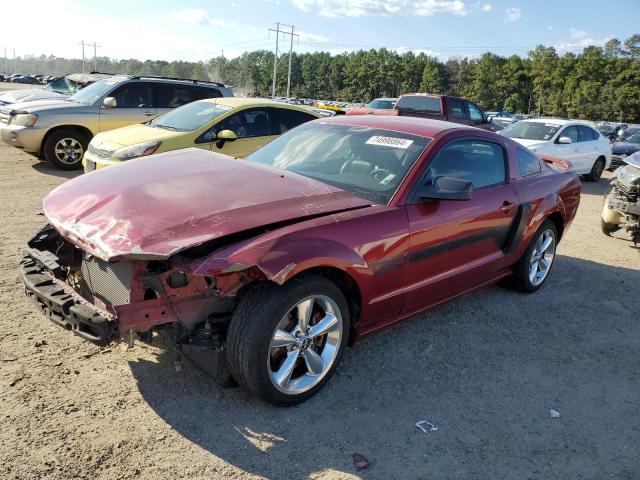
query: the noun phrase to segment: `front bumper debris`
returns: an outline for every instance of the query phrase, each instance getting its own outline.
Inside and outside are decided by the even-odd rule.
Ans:
[[[88,302],[73,290],[69,285],[58,279],[54,275],[61,267],[56,261],[55,255],[35,249],[28,249],[23,252],[20,264],[20,271],[26,294],[52,322],[95,344],[102,346],[106,345],[117,337],[117,321],[116,317]]]

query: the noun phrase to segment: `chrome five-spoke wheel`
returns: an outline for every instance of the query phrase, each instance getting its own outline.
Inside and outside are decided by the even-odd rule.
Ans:
[[[297,394],[305,392],[319,383],[330,369],[338,355],[343,333],[343,323],[340,310],[334,300],[324,295],[311,295],[301,300],[286,313],[277,326],[270,343],[267,361],[270,378],[275,388],[286,394]]]
[[[531,253],[531,257],[529,263],[529,280],[533,286],[538,286],[542,284],[548,275],[550,271],[555,255],[556,243],[555,233],[552,229],[548,229],[541,232],[537,239],[534,247]]]

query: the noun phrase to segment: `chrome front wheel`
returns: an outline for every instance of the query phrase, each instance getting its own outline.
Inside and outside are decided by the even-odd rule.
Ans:
[[[311,295],[297,302],[283,317],[278,324],[272,337],[267,358],[268,372],[274,387],[283,393],[290,395],[300,394],[312,388],[320,382],[331,368],[338,355],[343,333],[342,315],[335,301],[324,295]]]
[[[551,229],[547,229],[540,233],[532,250],[529,262],[529,280],[534,287],[541,285],[549,274],[555,256],[556,242],[556,236],[555,231]]]

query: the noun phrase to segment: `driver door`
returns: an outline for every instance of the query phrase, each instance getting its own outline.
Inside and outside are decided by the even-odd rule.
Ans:
[[[274,117],[272,108],[252,108],[241,111],[224,119],[214,126],[211,131],[211,138],[215,139],[216,134],[223,130],[232,130],[236,135],[236,140],[231,142],[227,141],[219,147],[214,139],[210,144],[211,151],[239,158],[243,158],[274,139],[277,138],[274,127]]]
[[[404,309],[406,313],[421,309],[462,293],[495,277],[504,256],[502,249],[517,212],[518,200],[512,185],[508,183],[508,156],[503,145],[486,139],[467,137],[450,141],[434,154],[417,185],[432,184],[437,177],[451,177],[471,182],[474,190],[471,200],[432,200],[420,198],[417,190],[406,206],[410,231],[410,243],[406,277],[407,285]]]
[[[152,85],[142,82],[132,82],[120,86],[108,95],[116,99],[116,108],[108,108],[100,107],[100,131],[106,131],[138,123],[146,122],[156,116],[156,108],[154,103]]]

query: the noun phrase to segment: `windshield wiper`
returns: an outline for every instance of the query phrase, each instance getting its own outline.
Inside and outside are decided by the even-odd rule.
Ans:
[[[161,124],[155,124],[151,123],[148,125],[155,127],[169,130],[176,131],[184,131],[183,129],[179,129],[179,128],[167,125]]]

